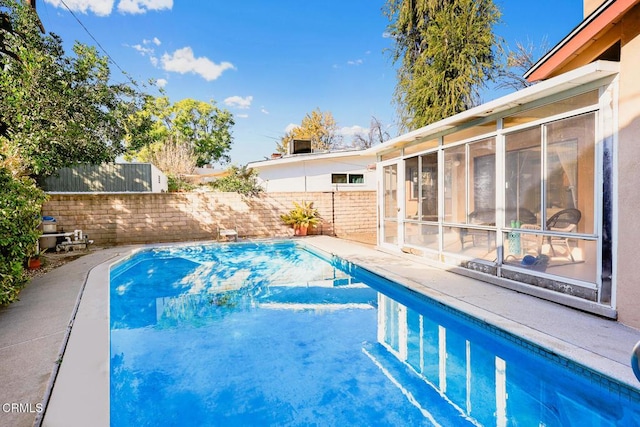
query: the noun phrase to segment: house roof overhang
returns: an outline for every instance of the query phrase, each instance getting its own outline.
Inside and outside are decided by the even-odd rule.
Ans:
[[[249,162],[246,167],[252,168],[256,168],[274,166],[278,165],[303,162],[308,161],[314,161],[336,159],[348,157],[353,158],[357,158],[371,156],[375,156],[375,153],[368,152],[368,150],[350,150],[346,151],[323,152],[319,153],[310,153],[290,155],[284,156],[276,159],[272,159]]]
[[[526,88],[517,92],[510,94],[431,124],[411,132],[407,133],[365,150],[363,153],[375,154],[403,147],[421,140],[427,140],[452,129],[499,114],[513,108],[539,100],[616,74],[619,70],[619,62],[597,61]]]
[[[627,11],[640,2],[640,0],[607,0],[585,19],[581,23],[525,73],[524,77],[527,81],[532,82],[547,79],[578,55],[587,47],[595,42],[620,21]]]

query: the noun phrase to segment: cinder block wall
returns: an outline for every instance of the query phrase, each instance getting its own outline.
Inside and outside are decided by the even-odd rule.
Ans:
[[[294,201],[313,201],[322,218],[322,225],[309,233],[331,235],[342,238],[375,244],[376,228],[376,192],[362,192],[271,193],[253,197],[246,197],[236,193],[158,193],[50,194],[43,208],[43,215],[54,216],[59,228],[69,231],[80,229],[99,245],[113,245],[214,239],[217,235],[217,228],[237,228],[240,237],[266,237],[289,236],[293,234],[292,229],[281,222],[280,215],[289,211],[293,206]]]

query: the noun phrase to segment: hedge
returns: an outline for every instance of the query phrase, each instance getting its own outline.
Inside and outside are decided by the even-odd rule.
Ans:
[[[37,242],[40,232],[37,228],[41,220],[41,209],[46,197],[44,192],[38,188],[33,180],[25,177],[15,179],[6,169],[0,169],[0,305],[6,305],[16,300],[20,291],[24,286],[28,279],[25,273],[25,262],[28,257],[35,254]]]

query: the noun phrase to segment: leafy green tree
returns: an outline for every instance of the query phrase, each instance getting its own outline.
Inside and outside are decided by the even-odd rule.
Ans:
[[[0,305],[16,300],[19,291],[26,281],[24,270],[25,258],[35,253],[42,205],[46,197],[33,178],[44,178],[61,167],[79,163],[99,163],[112,160],[124,150],[123,138],[124,132],[123,121],[140,107],[140,93],[125,84],[111,84],[108,61],[93,48],[80,44],[74,45],[74,56],[66,56],[59,36],[45,33],[34,10],[24,1],[0,0],[0,189]]]
[[[233,140],[231,130],[234,123],[232,114],[227,110],[218,108],[214,101],[206,102],[190,99],[184,99],[172,105],[167,96],[155,97],[148,96],[145,101],[143,109],[132,114],[128,119],[126,140],[129,148],[128,158],[133,158],[143,161],[151,161],[155,154],[163,149],[164,145],[171,144],[188,149],[192,154],[196,166],[200,167],[210,163],[228,163],[230,159],[229,154]]]
[[[331,112],[322,112],[319,108],[310,113],[306,114],[300,125],[293,128],[285,134],[277,145],[276,150],[281,153],[287,153],[289,144],[295,139],[304,139],[311,140],[312,150],[330,150],[334,148],[342,142],[342,136],[338,134],[338,126]]]
[[[236,192],[248,196],[254,196],[263,191],[257,180],[257,171],[246,166],[247,165],[239,166],[233,165],[229,167],[227,176],[217,179],[210,184],[215,189],[222,192]]]
[[[399,63],[397,74],[397,84],[394,97],[397,104],[401,127],[406,130],[418,128],[465,110],[477,104],[479,100],[479,91],[495,74],[499,68],[499,43],[491,28],[499,21],[500,13],[492,0],[387,0],[384,12],[390,21],[387,31],[396,44],[391,50],[393,61]]]
[[[124,151],[123,139],[124,133],[123,120],[140,106],[139,92],[128,85],[110,83],[110,71],[107,58],[99,55],[95,48],[76,43],[74,47],[74,56],[66,56],[60,38],[53,34],[42,34],[36,13],[23,1],[0,0],[2,16],[0,59],[3,69],[0,78],[0,165],[11,169],[13,174],[43,177],[54,173],[59,168],[78,163],[100,163],[113,160]]]

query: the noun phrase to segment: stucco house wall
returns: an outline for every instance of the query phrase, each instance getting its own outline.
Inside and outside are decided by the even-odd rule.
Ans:
[[[602,0],[584,0],[584,11],[583,16],[586,17],[588,16],[600,6],[603,2]]]
[[[359,151],[346,152],[320,153],[293,155],[271,160],[252,162],[246,166],[257,171],[260,184],[267,193],[288,191],[299,192],[342,191],[375,191],[376,187],[375,164],[376,155],[364,155]],[[347,183],[332,183],[332,178],[334,174],[346,175]],[[362,183],[349,183],[349,176],[355,179],[360,175],[364,178]]]
[[[640,329],[640,284],[638,266],[638,249],[640,242],[640,228],[637,223],[640,210],[640,192],[637,188],[640,184],[640,102],[640,81],[638,77],[640,70],[640,5],[636,5],[632,11],[621,22],[621,64],[618,109],[619,107],[617,169],[617,235],[616,268],[617,293],[616,297],[619,321]]]

